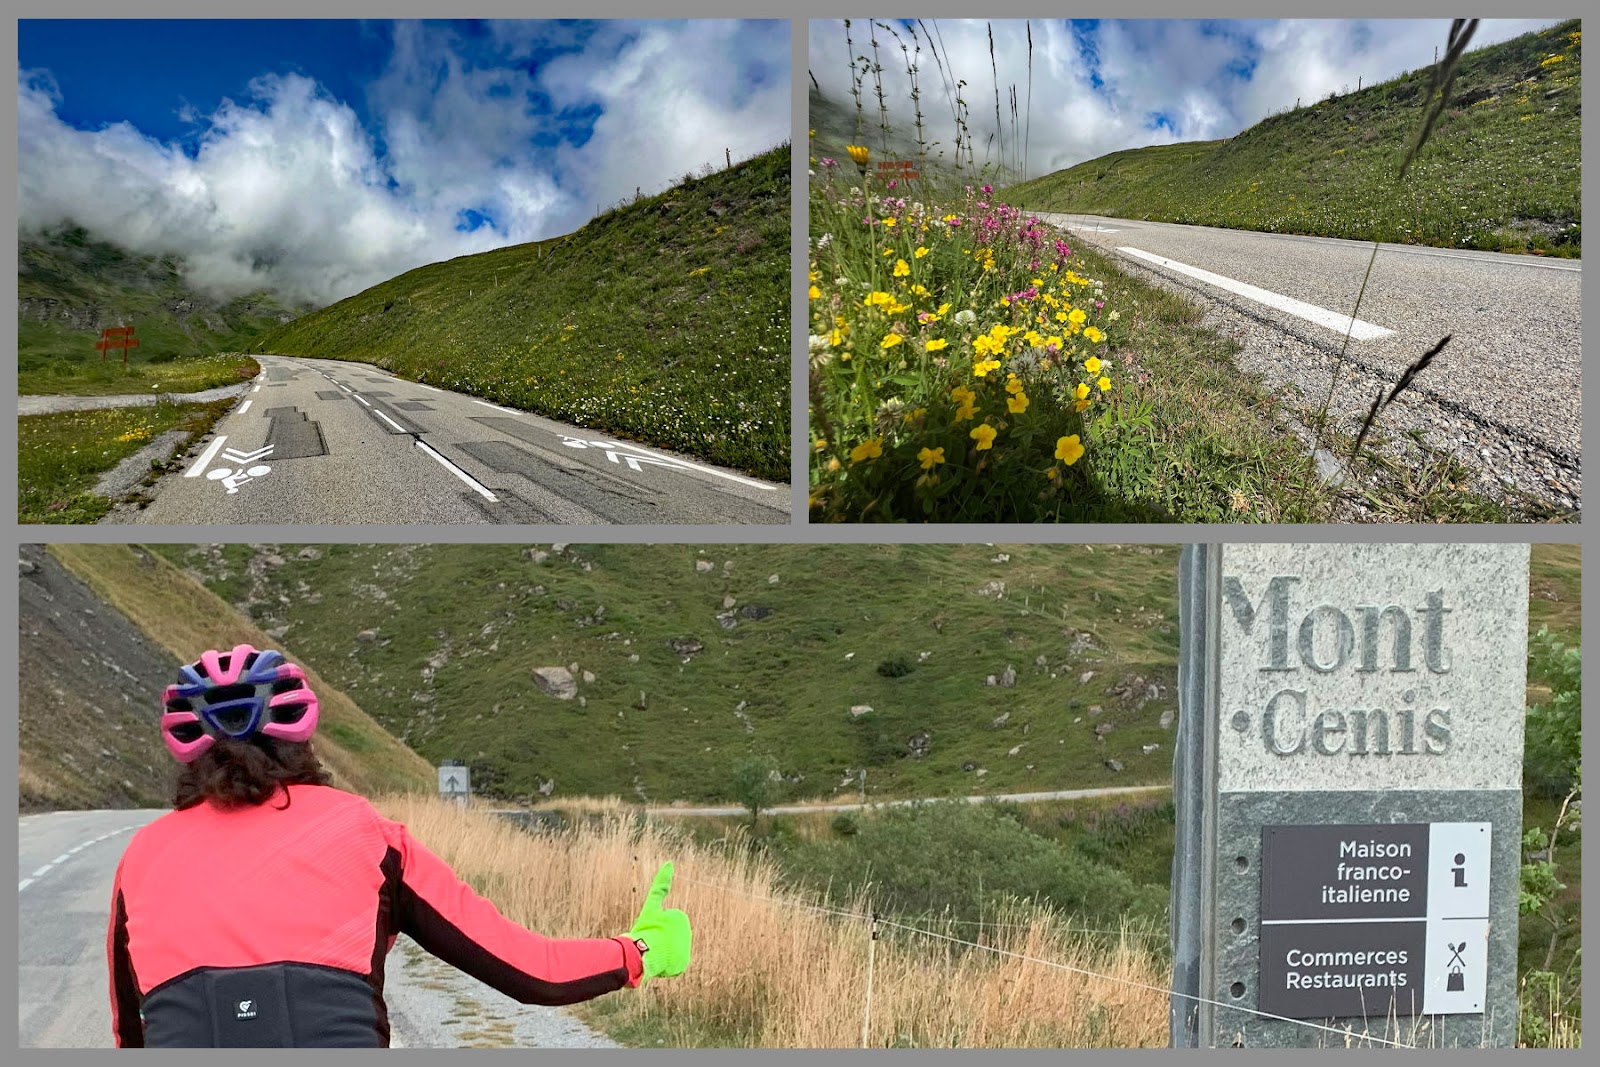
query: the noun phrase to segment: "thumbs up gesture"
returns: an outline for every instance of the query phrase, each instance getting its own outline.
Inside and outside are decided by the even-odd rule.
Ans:
[[[645,946],[642,956],[644,979],[679,976],[684,972],[690,962],[691,930],[687,915],[682,910],[663,908],[663,901],[670,888],[674,870],[670,861],[663,864],[655,875],[640,913],[628,935]]]

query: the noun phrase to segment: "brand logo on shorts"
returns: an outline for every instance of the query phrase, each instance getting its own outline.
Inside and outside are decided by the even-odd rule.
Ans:
[[[240,1000],[237,1005],[237,1009],[236,1018],[240,1020],[253,1018],[257,1016],[256,1006],[256,1002],[252,1000]]]

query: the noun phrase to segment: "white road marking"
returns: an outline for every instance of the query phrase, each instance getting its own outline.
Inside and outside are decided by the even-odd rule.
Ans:
[[[356,400],[361,403],[365,406],[370,408],[371,404],[358,394],[354,395]]]
[[[34,871],[31,877],[36,878],[41,877],[52,869],[53,864],[48,864]]]
[[[1158,265],[1318,325],[1343,335],[1347,332],[1355,340],[1373,340],[1392,335],[1394,331],[1230,278],[1127,246],[1117,246],[1120,252]]]
[[[385,413],[381,411],[377,411],[375,412],[398,431],[405,433],[405,429],[396,422]]]
[[[488,407],[507,414],[522,414],[520,413],[493,403],[477,399],[473,399],[473,403]]]
[[[19,881],[19,893],[33,883],[34,879],[29,878]]]
[[[498,498],[487,488],[462,469],[453,463],[441,454],[419,439],[416,445],[438,461],[477,492],[491,502],[497,502]]]
[[[253,392],[260,392],[261,386],[258,382],[251,391]]]
[[[268,444],[249,453],[231,448],[225,450],[224,458],[236,463],[244,463],[267,456],[274,450],[274,445]]]
[[[199,476],[209,464],[226,439],[226,435],[218,435],[189,469],[185,472],[184,477],[190,478]]]
[[[413,384],[425,389],[436,392],[442,392],[442,391],[432,386],[418,382],[414,382]]]
[[[51,866],[58,865],[66,862],[70,857],[70,853],[65,853],[60,855],[51,861]]]
[[[238,413],[241,414],[245,413],[250,407],[253,402],[252,400],[246,400],[240,407]]]

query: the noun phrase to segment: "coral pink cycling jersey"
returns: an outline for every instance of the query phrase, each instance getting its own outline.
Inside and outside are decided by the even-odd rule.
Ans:
[[[118,1047],[150,1045],[388,1045],[389,1027],[383,996],[383,961],[398,934],[405,933],[428,951],[523,1003],[569,1004],[637,983],[643,971],[639,950],[630,938],[549,939],[508,920],[398,823],[385,819],[363,798],[326,786],[292,785],[273,802],[227,811],[207,803],[167,814],[137,832],[118,866],[108,938],[113,1026]]]

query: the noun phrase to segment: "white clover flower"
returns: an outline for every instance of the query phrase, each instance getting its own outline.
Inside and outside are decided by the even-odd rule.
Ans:
[[[824,233],[817,241],[816,246],[819,250],[829,247],[832,241],[832,237],[831,233]]]
[[[828,335],[818,334],[809,334],[808,343],[810,352],[815,353],[822,351],[826,351],[830,346],[830,339]]]
[[[963,326],[970,325],[976,320],[976,313],[970,309],[961,309],[954,314],[954,321]]]

